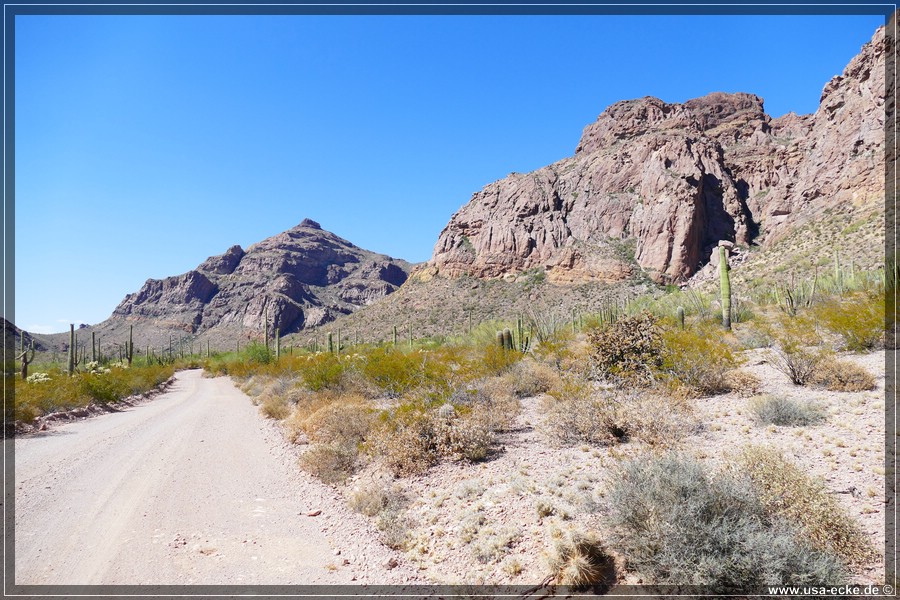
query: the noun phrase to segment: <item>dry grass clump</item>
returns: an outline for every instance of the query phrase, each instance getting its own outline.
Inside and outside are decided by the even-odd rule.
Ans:
[[[382,477],[377,477],[371,481],[353,488],[348,499],[349,506],[354,510],[369,517],[375,518],[375,523],[380,532],[380,539],[389,547],[398,550],[405,550],[409,542],[410,532],[414,524],[405,509],[410,502],[399,485],[394,484]]]
[[[740,357],[726,340],[720,327],[709,323],[699,323],[692,327],[684,330],[677,328],[668,329],[663,335],[664,353],[663,368],[679,383],[685,386],[699,396],[707,396],[730,391],[729,373],[741,363]]]
[[[821,361],[811,379],[812,384],[824,387],[832,391],[854,392],[867,391],[875,388],[875,377],[864,368],[848,360],[828,358]]]
[[[612,585],[616,579],[614,558],[609,555],[598,537],[591,533],[569,532],[558,537],[554,545],[553,551],[549,558],[549,566],[555,580],[558,584],[578,589],[590,586],[601,586],[606,587]]]
[[[521,410],[520,402],[514,395],[514,391],[510,387],[506,376],[493,376],[456,388],[450,396],[450,403],[468,410],[476,410],[485,420],[492,431],[503,431],[510,427]]]
[[[749,399],[749,409],[757,424],[761,425],[792,426],[806,426],[819,424],[826,419],[826,413],[823,407],[811,401],[801,401],[781,396],[763,395]]]
[[[639,315],[622,317],[605,327],[588,331],[588,339],[592,348],[591,361],[600,376],[609,379],[619,379],[634,385],[653,383],[657,370],[662,366],[664,349],[661,330],[658,324],[659,319],[647,311]]]
[[[502,376],[502,380],[509,390],[511,394],[519,398],[533,397],[547,392],[552,386],[556,384],[559,377],[558,371],[547,364],[530,358],[526,358],[514,364],[509,371]]]
[[[341,484],[355,471],[358,452],[353,448],[338,444],[318,444],[310,447],[300,458],[301,467],[324,482],[331,484]]]
[[[283,420],[292,414],[292,407],[284,396],[278,396],[270,394],[263,394],[260,399],[260,411],[265,417],[277,420]]]
[[[444,459],[478,461],[486,457],[496,440],[490,417],[476,406],[469,407],[465,406],[456,407],[449,403],[436,406],[421,399],[412,399],[393,409],[382,412],[375,427],[369,447],[372,454],[382,459],[387,467],[398,477],[419,473]]]
[[[639,457],[623,463],[611,482],[607,497],[610,543],[649,584],[702,585],[715,593],[736,593],[767,585],[841,584],[847,580],[846,570],[835,556],[817,549],[798,538],[786,522],[771,519],[747,479],[731,473],[710,474],[699,462],[671,453],[663,455]]]
[[[367,399],[360,396],[335,395],[317,398],[318,404],[310,402],[307,406],[298,405],[295,415],[292,419],[294,425],[303,431],[314,445],[301,456],[301,463],[304,468],[327,483],[341,483],[356,470],[361,445],[366,441],[375,418],[374,412]]]
[[[878,557],[875,549],[870,546],[858,525],[841,507],[834,495],[830,494],[822,482],[809,476],[785,458],[775,449],[763,447],[750,447],[744,451],[739,460],[739,466],[751,479],[767,511],[798,526],[814,548],[820,551],[833,553],[851,565],[859,565]]]
[[[617,443],[627,438],[629,433],[624,423],[619,420],[620,415],[616,405],[618,399],[616,393],[608,391],[600,391],[594,392],[590,382],[575,374],[568,373],[563,375],[542,403],[544,418],[543,427],[552,440],[563,445],[575,445],[580,443],[597,444]]]
[[[691,404],[686,398],[664,393],[656,394],[649,390],[593,389],[589,381],[572,374],[566,374],[544,399],[542,406],[544,417],[543,428],[552,440],[562,445],[569,446],[584,443],[595,445],[619,443],[633,439],[655,446],[664,446],[674,444],[700,427],[699,421],[695,418]]]
[[[729,391],[736,393],[743,397],[747,397],[755,395],[760,391],[762,381],[756,375],[742,369],[733,369],[725,373],[725,383]]]

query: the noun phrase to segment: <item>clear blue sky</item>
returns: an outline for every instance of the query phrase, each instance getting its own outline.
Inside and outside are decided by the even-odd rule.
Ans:
[[[146,280],[183,273],[233,244],[248,246],[310,218],[361,247],[416,262],[428,260],[439,231],[475,191],[513,171],[526,172],[572,155],[584,127],[615,101],[651,95],[674,103],[716,91],[756,93],[771,116],[815,111],[823,85],[841,71],[884,20],[877,16],[617,16],[401,16],[16,16],[16,324],[34,332],[66,331],[69,323],[104,321],[127,293],[137,291]]]

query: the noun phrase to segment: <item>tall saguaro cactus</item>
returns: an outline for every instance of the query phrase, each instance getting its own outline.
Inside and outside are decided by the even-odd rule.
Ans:
[[[74,324],[70,324],[70,339],[69,343],[68,364],[68,372],[69,376],[74,375],[75,363],[75,341]]]
[[[128,341],[125,348],[125,356],[127,360],[128,366],[131,367],[133,358],[134,351],[133,340],[133,325],[130,325]]]
[[[280,357],[280,351],[281,347],[280,338],[280,329],[276,327],[274,332],[275,338],[275,354],[276,362]]]
[[[30,345],[30,357],[29,355],[29,351],[26,347],[25,340],[25,335],[20,335],[21,343],[21,352],[18,358],[22,363],[21,372],[21,376],[24,381],[28,376],[27,370],[30,363],[33,362],[35,355],[34,341],[32,338]]]
[[[722,307],[722,324],[724,328],[731,330],[731,291],[728,260],[728,248],[724,245],[720,245],[719,249],[721,301]]]

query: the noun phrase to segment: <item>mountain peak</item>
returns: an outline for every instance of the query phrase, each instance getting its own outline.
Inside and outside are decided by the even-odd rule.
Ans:
[[[297,227],[299,228],[303,228],[322,229],[321,225],[317,222],[313,220],[305,217]]]

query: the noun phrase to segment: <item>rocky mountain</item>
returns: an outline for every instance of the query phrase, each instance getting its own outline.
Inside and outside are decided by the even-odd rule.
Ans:
[[[265,318],[269,318],[270,336],[276,327],[284,335],[331,321],[340,315],[348,314],[393,292],[406,281],[411,265],[405,261],[367,251],[324,229],[314,221],[306,219],[297,226],[244,249],[234,245],[221,255],[212,256],[187,273],[162,279],[148,279],[141,289],[125,297],[107,320],[97,325],[78,329],[79,340],[89,339],[92,331],[104,339],[125,340],[130,326],[134,326],[135,341],[139,349],[145,344],[160,345],[170,340],[211,340],[217,344],[243,339],[263,339]],[[68,334],[56,334],[58,345],[67,343]]]
[[[801,116],[791,114],[775,119],[765,113],[762,98],[746,93],[715,93],[677,105],[650,97],[614,103],[584,130],[573,156],[528,174],[514,173],[485,187],[453,216],[435,244],[429,275],[495,277],[543,269],[551,282],[621,281],[632,277],[638,268],[659,283],[685,283],[710,261],[712,251],[721,239],[735,243],[738,254],[752,248],[768,248],[829,211],[867,215],[884,211],[885,109],[885,59],[895,48],[881,27],[844,70],[825,85],[816,114]],[[868,258],[883,257],[882,244]]]

